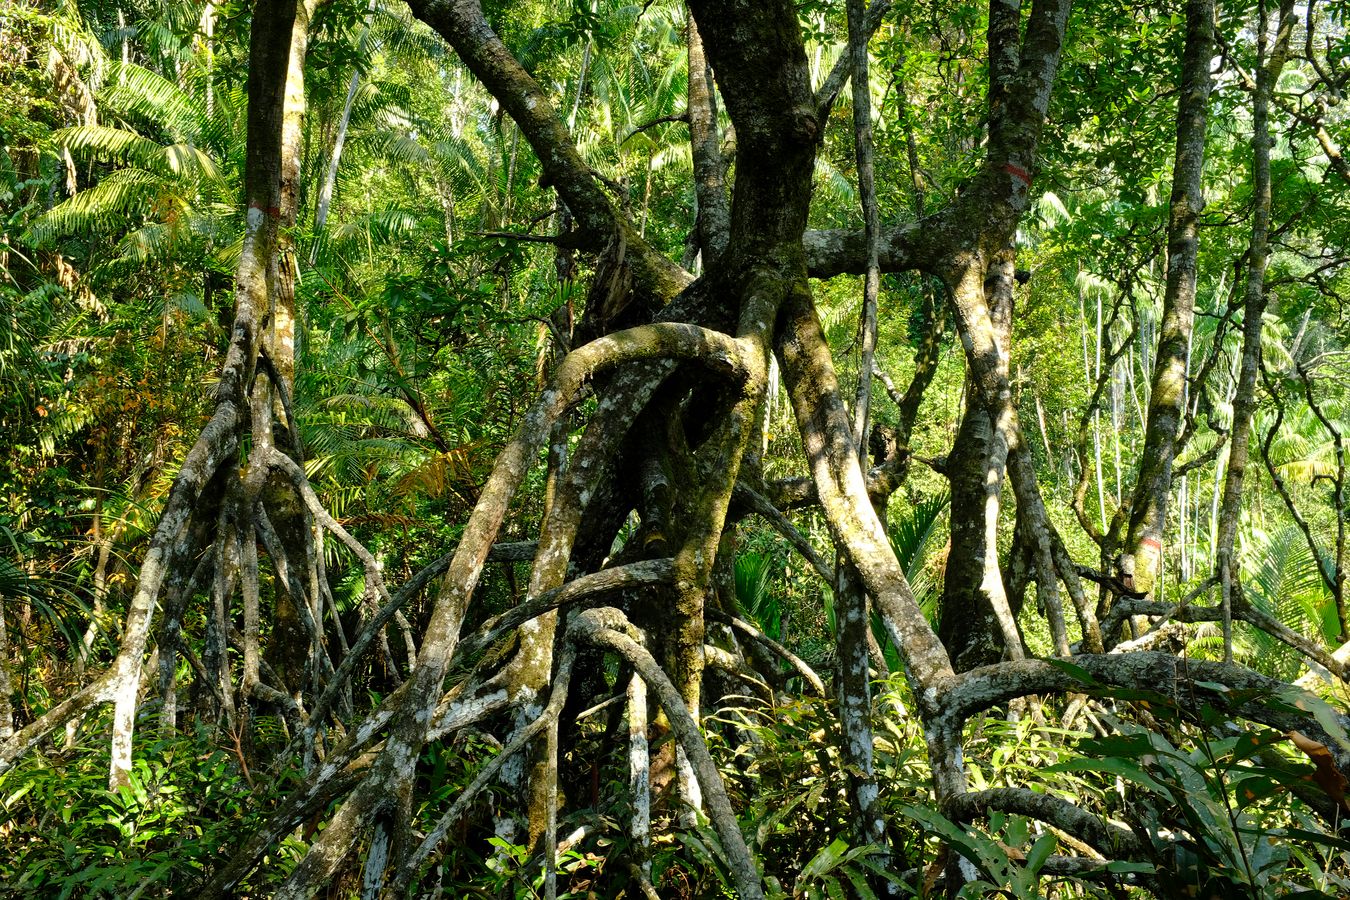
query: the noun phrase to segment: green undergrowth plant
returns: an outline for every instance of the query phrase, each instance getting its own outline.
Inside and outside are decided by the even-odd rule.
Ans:
[[[967,880],[957,896],[1039,898],[1052,889],[1064,896],[1111,897],[1098,886],[1076,878],[1044,875],[1042,869],[1053,854],[1071,852],[1052,830],[1025,816],[992,811],[986,821],[955,823],[938,810],[935,798],[926,791],[910,791],[908,796],[883,794],[891,820],[890,831],[904,846],[909,868],[902,882],[903,896],[928,897],[946,896],[945,872],[952,852],[961,855]],[[1085,732],[1052,724],[1059,719],[1052,708],[1027,708],[1010,718],[993,715],[980,717],[967,724],[964,761],[971,791],[1029,785],[1078,802],[1106,789],[1079,773],[1054,768],[1057,764],[1077,758],[1073,742],[1088,736]],[[927,786],[928,764],[918,721],[914,716],[896,717],[892,707],[882,721],[877,743],[879,762],[908,771],[913,786]],[[887,684],[880,701],[908,709],[912,705],[904,679],[895,676]]]
[[[1081,796],[1080,792],[1091,787],[1082,776],[1056,770],[1054,778],[1045,777],[1047,769],[1074,756],[1073,743],[1088,736],[1086,732],[1050,724],[1054,719],[1054,710],[1025,710],[1018,718],[984,717],[969,724],[965,744],[966,768],[970,790],[1004,787],[1019,787],[1034,781],[1039,782],[1047,791],[1061,793],[1067,797]]]
[[[838,750],[841,740],[832,704],[824,698],[806,697],[773,704],[744,702],[709,716],[724,739],[714,744],[734,807],[741,809],[742,830],[753,853],[762,865],[767,895],[778,898],[818,898],[871,897],[899,871],[886,858],[884,849],[856,840],[849,828],[848,769]],[[878,759],[878,778],[892,790],[903,790],[899,780],[914,777],[905,767],[917,761],[909,752],[909,736],[886,743],[890,751]],[[710,828],[683,835],[682,843],[713,872],[722,872],[720,844]]]
[[[1038,898],[1044,896],[1045,887],[1041,879],[1041,870],[1058,843],[1056,836],[1048,832],[1036,833],[1027,819],[1021,816],[991,815],[988,829],[958,825],[932,808],[906,805],[901,808],[900,813],[923,829],[941,860],[943,844],[955,848],[970,865],[976,875],[963,885],[957,895],[961,898],[1000,896],[1012,898]],[[930,864],[923,884],[908,887],[917,896],[942,896],[935,876],[939,867]]]
[[[1114,722],[1113,734],[1080,740],[1076,758],[1054,765],[1050,771],[1102,774],[1106,789],[1097,793],[1111,817],[1120,817],[1140,839],[1149,856],[1157,891],[1163,896],[1340,897],[1350,888],[1350,844],[1317,818],[1308,804],[1321,790],[1319,769],[1290,744],[1288,736],[1263,728],[1240,728],[1212,706],[1204,705],[1193,721],[1183,721],[1178,708],[1150,704],[1150,710],[1172,735],[1128,722]]]
[[[110,791],[107,784],[108,746],[96,730],[86,730],[89,741],[60,753],[27,756],[21,764],[0,776],[0,832],[9,851],[0,856],[0,897],[107,898],[155,897],[188,894],[214,866],[219,865],[234,841],[257,826],[271,803],[256,803],[248,779],[234,754],[218,744],[206,730],[161,739],[149,728],[142,730],[128,784]],[[299,858],[300,845],[291,837],[281,844],[282,863]]]
[[[1052,793],[1136,835],[1144,854],[1136,859],[1103,860],[1100,868],[1070,876],[1048,874],[1044,868],[1055,854],[1082,855],[1082,846],[1046,825],[1021,816],[992,811],[980,821],[957,823],[944,816],[922,788],[927,765],[915,719],[892,714],[907,707],[904,685],[896,679],[881,699],[876,748],[889,831],[909,862],[902,888],[913,896],[941,896],[950,852],[961,855],[968,879],[959,897],[1109,896],[1307,898],[1350,896],[1350,844],[1326,818],[1327,808],[1345,804],[1316,742],[1266,729],[1241,726],[1212,704],[1191,708],[1161,694],[1135,695],[1091,706],[1098,734],[1056,726],[1057,711],[1048,707],[1028,710],[1014,720],[991,716],[967,726],[965,763],[971,791],[1017,786]],[[1294,695],[1246,700],[1307,709],[1317,716],[1316,699]]]

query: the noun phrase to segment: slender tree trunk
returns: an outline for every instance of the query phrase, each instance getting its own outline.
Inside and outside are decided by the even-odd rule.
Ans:
[[[0,592],[0,746],[14,737],[13,692],[13,682],[8,635],[8,624],[5,613],[4,595]]]
[[[1099,406],[1093,410],[1093,442],[1094,464],[1101,530],[1104,534],[1108,532],[1108,513],[1103,462],[1101,423],[1101,414]],[[1095,369],[1093,375],[1094,382],[1100,384],[1102,378],[1103,316],[1101,291],[1097,290],[1096,296],[1095,341]]]
[[[696,23],[692,15],[687,20],[688,87],[687,113],[694,168],[694,181],[697,206],[695,228],[698,249],[702,255],[704,269],[710,268],[725,250],[730,230],[730,212],[727,197],[726,164],[722,156],[717,124],[716,89]]]
[[[836,567],[835,595],[837,664],[836,699],[848,765],[855,836],[861,841],[881,845],[884,841],[884,821],[879,810],[879,790],[874,776],[869,663],[870,616],[868,598],[856,569],[841,557]],[[847,11],[853,107],[854,138],[860,200],[865,224],[865,238],[868,247],[860,327],[862,340],[852,432],[860,465],[866,466],[870,394],[877,329],[877,295],[879,283],[879,217],[874,176],[868,52],[870,33],[866,26],[864,0],[848,0]]]
[[[260,312],[267,308],[268,269],[275,252],[280,203],[283,107],[294,25],[298,15],[296,0],[261,0],[254,13],[255,22],[268,24],[252,28],[249,74],[248,146],[245,169],[246,229],[236,283],[236,314],[231,345],[220,377],[217,410],[183,463],[144,561],[138,585],[128,611],[121,648],[110,672],[91,689],[114,703],[110,780],[113,790],[128,781],[141,670],[155,606],[166,576],[188,555],[189,522],[201,493],[220,465],[234,454],[247,405],[245,394],[254,370]]]
[[[109,437],[105,436],[99,445],[96,480],[97,490],[93,515],[92,532],[95,565],[92,582],[92,619],[83,636],[76,659],[76,673],[82,679],[98,633],[104,627],[105,603],[107,592],[108,571],[114,535],[107,533],[103,515],[106,492],[106,475]]]
[[[650,879],[651,873],[650,849],[651,825],[650,762],[648,738],[647,684],[635,673],[630,680],[626,690],[628,711],[630,788],[633,796],[633,812],[630,827],[630,834],[637,849],[638,867],[643,878]]]
[[[310,19],[318,0],[298,0],[295,26],[291,33],[282,117],[281,176],[279,211],[278,251],[275,257],[275,275],[269,272],[272,285],[271,330],[264,344],[285,391],[294,396],[296,321],[295,286],[298,275],[291,233],[297,222],[300,190],[301,150],[306,105],[304,67],[308,49]]]
[[[1265,287],[1272,202],[1270,162],[1272,139],[1269,121],[1271,97],[1286,59],[1293,22],[1293,0],[1281,0],[1274,47],[1267,58],[1270,22],[1267,7],[1262,1],[1257,35],[1258,61],[1253,88],[1253,225],[1248,250],[1248,265],[1244,304],[1243,345],[1233,406],[1233,422],[1229,444],[1228,464],[1219,519],[1216,559],[1223,609],[1224,659],[1232,662],[1231,621],[1239,572],[1234,555],[1250,440],[1251,424],[1256,404],[1256,386],[1260,367],[1263,318],[1268,298]]]
[[[342,154],[345,144],[355,98],[360,85],[360,70],[355,70],[350,77],[347,91],[323,182],[318,196],[314,222],[314,236],[309,259],[309,266],[315,266],[328,216]],[[446,205],[447,225],[447,239],[450,235],[449,214],[449,206],[442,193],[443,201]]]
[[[336,181],[337,174],[350,123],[351,114],[360,83],[360,69],[354,69],[348,83],[348,87],[323,182],[317,200],[314,225],[314,241],[308,262],[313,266],[317,257],[321,237],[325,228]],[[374,12],[376,0],[371,0],[366,12],[366,22],[357,43],[357,53],[365,49],[369,36],[370,20]],[[447,208],[447,235],[450,228]]]
[[[1209,93],[1211,86],[1209,67],[1213,54],[1214,0],[1187,0],[1187,37],[1183,58],[1169,224],[1167,276],[1142,454],[1133,493],[1128,531],[1121,563],[1126,587],[1150,592],[1162,553],[1173,466],[1185,403],[1187,366],[1194,316],[1198,243],[1198,218],[1204,204],[1202,186]]]

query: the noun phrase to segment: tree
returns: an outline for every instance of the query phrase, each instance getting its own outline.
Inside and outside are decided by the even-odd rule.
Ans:
[[[1283,733],[1317,766],[1303,801],[1336,830],[1350,758],[1346,716],[1312,696],[1234,662],[1232,622],[1242,620],[1341,678],[1346,668],[1325,644],[1242,594],[1238,545],[1272,258],[1311,296],[1336,296],[1345,259],[1299,256],[1299,243],[1329,235],[1342,195],[1312,178],[1337,169],[1329,118],[1316,119],[1317,162],[1291,137],[1283,191],[1305,182],[1305,197],[1277,208],[1270,121],[1295,41],[1296,8],[1241,10],[1190,0],[1161,47],[1149,44],[1149,24],[1119,10],[1072,14],[1066,0],[991,5],[928,24],[924,9],[847,3],[847,43],[830,73],[810,56],[803,26],[830,22],[839,11],[780,2],[690,2],[684,28],[685,112],[691,162],[688,253],[647,220],[666,211],[647,158],[640,211],[607,167],[632,164],[582,142],[578,123],[588,94],[622,79],[599,3],[533,38],[580,48],[580,66],[553,88],[544,62],[528,70],[511,32],[529,20],[467,0],[407,2],[492,98],[501,204],[467,250],[456,246],[454,175],[435,174],[436,224],[407,227],[420,240],[436,235],[419,277],[438,292],[470,284],[507,334],[515,301],[511,242],[550,246],[556,280],[540,310],[542,389],[513,425],[474,496],[455,548],[389,590],[382,549],[335,518],[311,479],[299,410],[305,360],[295,358],[305,258],[335,298],[363,279],[340,253],[331,221],[358,84],[350,74],[333,140],[306,157],[307,56],[353,45],[339,20],[366,33],[375,8],[258,0],[249,24],[243,238],[235,278],[233,320],[208,422],[184,457],[141,562],[115,659],[0,744],[0,767],[10,769],[64,724],[111,704],[110,786],[129,786],[147,650],[156,637],[162,731],[178,733],[178,657],[194,660],[198,716],[259,741],[257,719],[274,710],[289,732],[268,756],[301,774],[209,872],[201,893],[228,897],[250,878],[282,897],[309,897],[360,862],[361,896],[404,896],[491,781],[509,786],[547,897],[558,893],[560,812],[572,796],[566,755],[586,707],[615,691],[629,719],[634,885],[651,892],[649,778],[672,778],[686,829],[707,815],[730,886],[742,897],[765,897],[766,880],[713,749],[720,678],[759,670],[781,682],[780,657],[818,693],[825,683],[800,657],[741,618],[733,582],[739,520],[754,513],[804,556],[832,590],[836,673],[831,681],[855,855],[873,857],[872,890],[899,883],[905,842],[885,820],[869,667],[902,669],[927,758],[934,811],[904,814],[945,832],[949,890],[985,876],[1035,884],[1051,842],[999,876],[966,822],[1001,812],[1043,821],[1109,861],[1055,857],[1051,870],[1088,881],[1152,871],[1154,891],[1179,840],[1123,832],[1092,809],[1025,787],[974,789],[966,764],[968,722],[996,707],[1040,717],[1061,698],[1075,712],[1089,695],[1168,704],[1207,741],[1258,725],[1260,738],[1231,752],[1237,767]],[[1038,226],[1044,245],[1120,244],[1089,259],[1117,277],[1109,321],[1097,312],[1095,381],[1079,397],[1080,449],[1096,422],[1099,528],[1086,507],[1089,464],[1080,455],[1073,498],[1052,494],[1025,421],[1025,385],[1013,360],[1060,273],[1020,270],[1057,252],[1024,236],[1047,178],[1071,182],[1079,141],[1103,123],[1077,121],[1056,86],[1119,76],[1130,98],[1090,91],[1093,109],[1127,101],[1142,117],[1155,93],[1177,93],[1176,113],[1147,158],[1171,188],[1168,205],[1130,198],[1145,176],[1102,144],[1107,200],[1062,204],[1067,237]],[[877,43],[905,81],[912,51],[954,80],[961,104],[937,132],[967,167],[954,193],[922,165],[917,106],[900,90],[898,113],[910,208],[884,226],[880,181],[900,164],[874,147],[870,42],[889,15],[902,24]],[[347,302],[351,323],[443,466],[457,448],[427,404],[430,343],[468,344],[426,286],[404,316]],[[885,517],[917,461],[926,461],[951,487],[949,538],[939,625],[931,624],[895,551]],[[1164,582],[1169,511],[1178,477],[1216,460],[1209,570],[1192,586]],[[882,274],[909,280],[923,336],[895,426],[883,420],[870,385],[883,357]],[[926,460],[914,450],[921,401],[940,367],[941,321],[949,315],[963,350],[964,407],[950,454]],[[423,815],[424,760],[447,736],[490,723],[503,746],[443,812]],[[1199,284],[1234,265],[1245,281],[1240,360],[1222,403],[1210,396],[1227,364],[1230,305],[1209,297],[1221,330],[1192,376]],[[1318,398],[1296,347],[1291,353],[1306,405],[1334,443],[1333,560],[1318,564],[1344,630],[1344,429]],[[851,409],[821,304],[840,274],[864,277]],[[815,229],[818,168],[852,157],[864,227]],[[1206,245],[1200,225],[1214,145],[1225,151],[1232,226],[1251,224],[1243,249]],[[1308,5],[1301,69],[1334,94],[1343,36]],[[1215,33],[1230,72],[1222,103],[1251,110],[1251,179],[1240,142],[1211,136]],[[1089,61],[1115,27],[1137,36],[1137,61],[1160,60],[1171,81],[1096,70]],[[62,149],[99,144],[143,165],[161,152],[155,142],[82,127],[53,135]],[[1155,647],[1193,621],[1221,621],[1220,660],[1187,658]],[[343,618],[328,571],[330,537],[356,562],[359,629]],[[780,373],[801,453],[765,455]],[[296,829],[322,819],[285,878],[253,871]],[[1315,557],[1322,544],[1272,460],[1269,437],[1262,447],[1274,490]],[[1115,511],[1108,511],[1100,425],[1105,399],[1115,426]],[[408,91],[409,133],[372,142],[420,159],[418,98]],[[517,193],[555,220],[552,234],[513,230]],[[787,515],[813,509],[835,552],[832,566]],[[509,602],[493,616],[484,607],[485,567],[502,561]],[[840,139],[831,114],[850,79],[853,129]],[[650,755],[647,692],[669,743]],[[1195,774],[1173,766],[1166,776],[1127,769],[1146,788]],[[1205,413],[1210,449],[1180,463]],[[591,270],[584,302],[572,296],[576,253]],[[387,675],[382,684],[360,670],[378,643]],[[531,311],[545,266],[533,265],[520,307]],[[1129,394],[1135,405],[1131,467],[1122,460]],[[306,235],[303,171],[320,185]],[[388,274],[379,301],[403,300],[406,282]],[[367,267],[387,274],[370,243],[378,233],[367,209]],[[1063,534],[1054,514],[1073,509],[1085,534]],[[1234,817],[1232,839],[1254,883],[1243,828]],[[81,203],[79,193],[38,218],[52,224]],[[118,167],[82,196],[135,179]],[[389,690],[368,705],[359,698],[362,678]],[[1218,857],[1198,867],[1197,885],[1221,877]],[[828,856],[816,856],[796,877],[825,876]],[[448,159],[477,164],[458,134]],[[1054,453],[1038,393],[1035,430]],[[1155,721],[1159,754],[1181,758]],[[507,541],[506,529],[530,526],[533,542]],[[1088,543],[1099,552],[1096,568],[1074,561]],[[537,188],[522,188],[524,167],[538,165]],[[785,462],[811,477],[775,477]],[[511,565],[530,563],[523,592]],[[1179,522],[1199,517],[1179,496]],[[978,69],[950,45],[977,50]],[[1217,607],[1194,602],[1218,587]],[[414,602],[438,578],[434,600]]]

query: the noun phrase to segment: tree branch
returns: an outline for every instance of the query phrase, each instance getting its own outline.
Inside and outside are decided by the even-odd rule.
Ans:
[[[1047,823],[1081,840],[1108,857],[1138,858],[1144,852],[1136,836],[1129,830],[1105,822],[1069,801],[1053,795],[1019,788],[996,788],[965,794],[953,799],[949,814],[961,819],[987,814],[990,809],[1027,816]]]

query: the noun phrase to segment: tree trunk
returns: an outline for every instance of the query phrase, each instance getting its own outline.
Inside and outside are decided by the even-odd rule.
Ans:
[[[1281,0],[1274,48],[1267,60],[1269,22],[1266,7],[1262,4],[1257,36],[1258,60],[1253,88],[1253,226],[1247,254],[1248,264],[1244,301],[1243,346],[1233,407],[1233,420],[1222,503],[1219,514],[1216,559],[1224,615],[1223,624],[1225,661],[1232,662],[1231,619],[1237,589],[1238,567],[1233,555],[1249,452],[1251,424],[1256,404],[1256,385],[1260,367],[1263,318],[1268,298],[1264,284],[1269,256],[1269,236],[1272,204],[1270,158],[1272,140],[1269,122],[1270,100],[1286,59],[1293,22],[1293,0]]]
[[[978,400],[978,387],[968,376],[964,393],[970,398],[946,465],[951,485],[951,547],[945,572],[938,633],[951,656],[957,672],[998,661],[1006,650],[1010,659],[1024,659],[1025,650],[999,564],[997,538],[1008,449],[1004,438],[995,431],[988,409]],[[990,268],[984,288],[1001,353],[1010,355],[1014,280],[1010,253]]]
[[[716,89],[695,20],[691,14],[687,22],[688,86],[687,113],[694,169],[694,180],[697,209],[695,225],[696,241],[705,269],[711,268],[725,251],[730,229],[730,219],[726,183],[727,165],[722,156],[717,125]]]
[[[1214,0],[1189,0],[1186,11],[1187,35],[1183,59],[1168,231],[1167,276],[1142,454],[1132,498],[1127,538],[1121,559],[1125,586],[1142,591],[1152,591],[1162,552],[1175,456],[1186,394],[1187,362],[1194,318],[1198,240],[1198,217],[1204,205],[1202,186],[1210,83],[1209,66],[1213,54]]]
[[[181,539],[200,494],[219,466],[233,455],[247,402],[245,394],[254,370],[260,313],[268,307],[267,273],[275,254],[281,198],[282,123],[287,74],[291,59],[292,35],[299,11],[297,0],[261,0],[254,13],[255,20],[270,24],[252,31],[249,72],[248,145],[245,168],[246,230],[236,283],[236,313],[230,348],[220,377],[217,410],[180,469],[145,560],[127,616],[121,648],[107,678],[107,687],[95,692],[107,696],[114,704],[110,783],[113,789],[127,782],[131,766],[132,742],[142,662],[158,595],[166,576],[185,559],[187,550]]]

